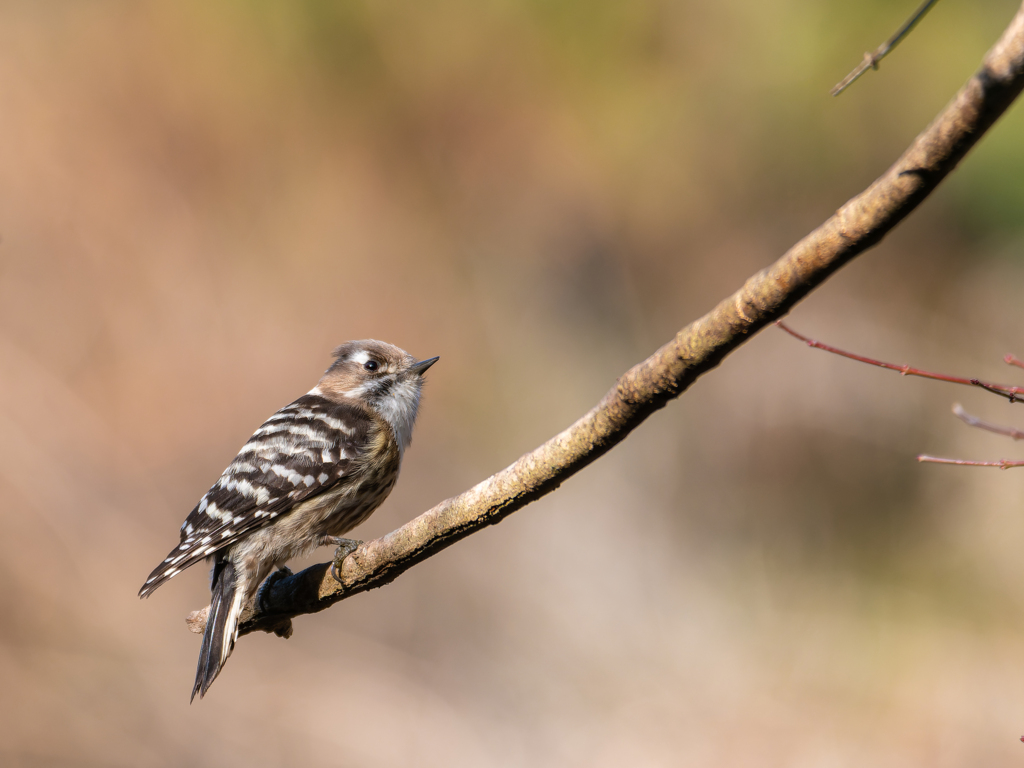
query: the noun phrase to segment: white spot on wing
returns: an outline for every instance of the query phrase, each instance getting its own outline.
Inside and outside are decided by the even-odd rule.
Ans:
[[[261,457],[266,458],[279,455],[289,456],[300,454],[306,454],[313,458],[316,453],[329,445],[329,441],[325,438],[320,438],[307,442],[297,442],[282,435],[245,445],[242,450],[242,454],[254,453]]]
[[[264,504],[269,497],[269,491],[263,487],[257,487],[244,478],[230,479],[225,482],[225,478],[221,478],[220,485],[229,491],[235,492],[247,498],[255,499],[258,504]]]
[[[224,472],[224,476],[246,473],[250,473],[258,471],[257,466],[245,461],[240,461],[236,459]]]
[[[344,433],[350,435],[354,433],[354,429],[347,425],[341,420],[324,413],[314,413],[313,418],[324,423],[333,429]]]
[[[308,425],[304,424],[294,424],[288,426],[287,433],[306,438],[312,441],[325,442],[326,437]]]
[[[290,405],[282,409],[267,419],[263,426],[265,426],[271,422],[286,418],[290,418],[294,415],[288,411],[294,407]]]
[[[276,423],[269,423],[264,425],[254,432],[250,440],[253,438],[262,438],[270,434],[281,432],[287,430],[288,426],[288,422],[280,422]],[[293,417],[293,414],[288,414],[289,418]]]
[[[221,511],[218,507],[215,502],[210,501],[206,506],[206,514],[213,519],[220,519],[230,514]]]

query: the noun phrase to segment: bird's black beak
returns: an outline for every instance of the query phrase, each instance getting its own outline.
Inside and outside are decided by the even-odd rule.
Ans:
[[[409,372],[417,375],[421,375],[435,363],[440,359],[436,355],[435,357],[418,362],[413,365],[409,368]]]

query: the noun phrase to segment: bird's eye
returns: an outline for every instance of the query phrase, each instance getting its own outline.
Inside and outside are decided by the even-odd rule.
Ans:
[[[379,363],[374,360],[369,360],[364,363],[364,368],[368,371],[376,371],[379,367]]]

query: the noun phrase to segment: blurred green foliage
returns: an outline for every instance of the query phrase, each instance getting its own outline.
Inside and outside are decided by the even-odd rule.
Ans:
[[[394,138],[393,150],[426,173],[420,160],[437,150],[437,123],[456,118],[451,110],[515,111],[536,108],[574,123],[618,193],[650,201],[689,188],[712,194],[715,205],[762,206],[766,197],[801,205],[830,193],[840,179],[851,178],[857,186],[875,176],[963,80],[1015,8],[1010,0],[979,5],[949,2],[937,6],[895,53],[847,94],[830,102],[827,89],[902,22],[914,3],[871,2],[845,4],[790,0],[772,3],[729,2],[700,4],[655,0],[625,4],[611,0],[530,2],[449,0],[423,3],[311,0],[289,3],[224,1],[191,6],[199,24],[207,13],[240,31],[258,55],[269,56],[303,88],[314,87],[310,99],[328,116],[363,121],[371,131]],[[978,152],[979,157],[950,183],[965,232],[1018,231],[1024,190],[1019,108]],[[661,214],[685,221],[686,207]]]

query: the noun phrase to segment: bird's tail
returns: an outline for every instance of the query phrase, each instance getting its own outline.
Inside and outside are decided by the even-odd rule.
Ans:
[[[217,556],[211,577],[211,602],[197,667],[196,677],[191,700],[198,694],[203,697],[221,670],[232,650],[236,639],[238,623],[242,608],[243,592],[238,589],[234,564],[222,556]]]

